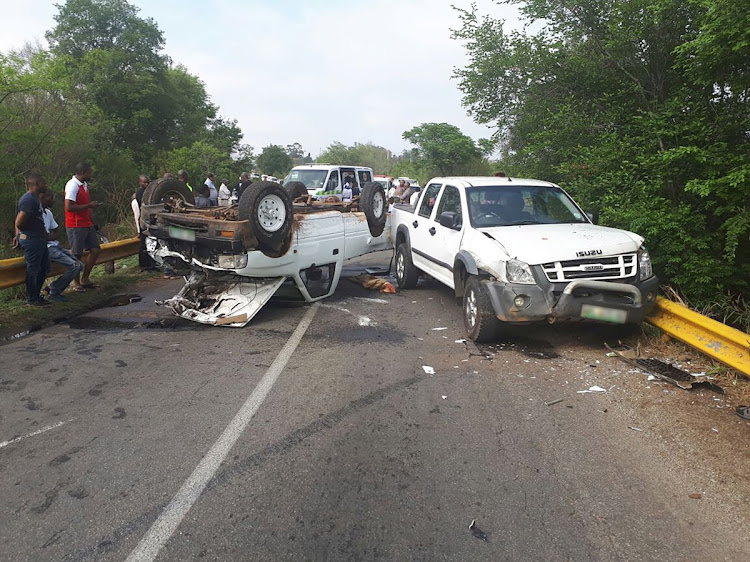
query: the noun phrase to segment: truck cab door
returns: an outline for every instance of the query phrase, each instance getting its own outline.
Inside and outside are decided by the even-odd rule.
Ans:
[[[415,213],[409,218],[410,222],[408,226],[409,230],[412,253],[412,258],[414,265],[423,271],[436,277],[436,265],[432,257],[435,244],[433,231],[435,231],[433,217],[436,207],[436,203],[442,186],[438,183],[429,184],[419,202]]]
[[[431,243],[431,254],[434,259],[435,267],[435,278],[454,289],[453,265],[455,258],[459,251],[463,234],[464,216],[462,209],[461,194],[460,190],[453,186],[447,184],[442,192],[428,232],[435,231]],[[441,216],[446,212],[446,217],[445,224],[441,224]]]

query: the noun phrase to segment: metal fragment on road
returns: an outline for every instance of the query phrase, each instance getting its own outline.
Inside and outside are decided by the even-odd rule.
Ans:
[[[564,400],[563,398],[559,398],[548,402],[545,401],[544,404],[547,406],[551,406],[559,403],[563,401]]]

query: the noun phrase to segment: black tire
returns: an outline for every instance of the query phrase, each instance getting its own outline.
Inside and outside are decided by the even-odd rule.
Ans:
[[[174,178],[166,178],[168,179],[156,180],[151,182],[144,192],[142,200],[142,205],[152,205],[169,202],[171,200],[181,200],[194,206],[195,202],[194,195],[186,185],[178,179]]]
[[[308,193],[307,189],[304,183],[296,181],[290,181],[283,186],[288,192],[292,201],[293,201],[300,197],[307,197]]]
[[[381,184],[374,182],[368,182],[364,186],[361,192],[359,204],[360,210],[364,212],[368,222],[370,232],[373,237],[380,236],[384,229],[387,216],[387,204],[384,190]]]
[[[462,308],[465,328],[468,336],[474,342],[486,342],[495,340],[499,334],[500,323],[495,315],[489,295],[486,288],[480,281],[479,277],[473,275],[468,278],[466,283]]]
[[[397,283],[401,289],[412,289],[416,288],[419,276],[419,270],[413,264],[410,248],[408,244],[404,242],[397,247],[396,254],[396,266],[395,270]]]
[[[240,220],[250,220],[253,232],[259,243],[261,250],[270,250],[275,251],[288,240],[291,233],[293,220],[292,202],[287,190],[276,182],[255,182],[244,190],[238,204],[238,215]]]

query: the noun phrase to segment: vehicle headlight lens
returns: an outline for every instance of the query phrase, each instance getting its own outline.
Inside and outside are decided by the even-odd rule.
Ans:
[[[242,269],[246,267],[248,262],[248,258],[247,254],[243,254],[239,255],[220,255],[218,258],[218,267],[225,269]]]
[[[506,273],[508,281],[511,282],[525,284],[535,284],[535,281],[529,265],[519,260],[511,259],[506,262]]]
[[[639,259],[639,279],[644,280],[650,278],[653,274],[653,270],[649,253],[644,246],[640,250],[638,255]]]

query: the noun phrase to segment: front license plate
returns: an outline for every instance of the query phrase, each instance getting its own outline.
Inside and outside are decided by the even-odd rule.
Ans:
[[[583,318],[621,324],[625,323],[627,318],[627,312],[624,310],[614,309],[592,305],[584,304],[581,310],[581,315]]]
[[[196,238],[194,231],[173,226],[170,226],[168,230],[170,237],[179,240],[194,242]]]

